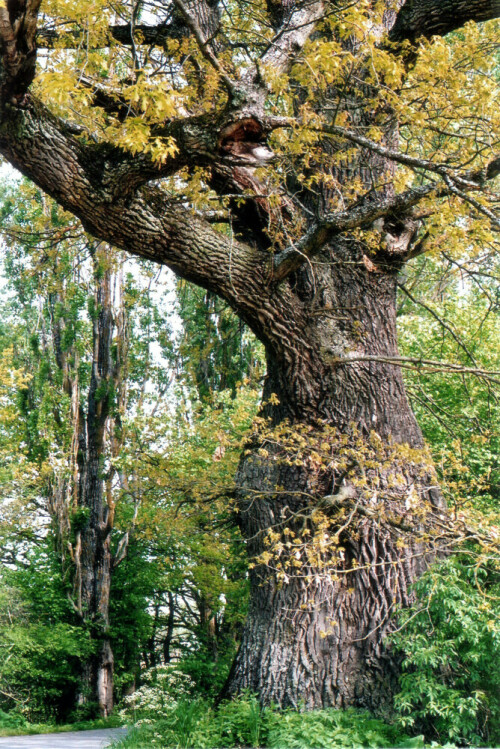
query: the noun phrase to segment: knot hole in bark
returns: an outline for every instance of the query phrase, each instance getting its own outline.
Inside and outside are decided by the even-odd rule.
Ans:
[[[259,122],[253,118],[246,118],[232,123],[223,129],[220,136],[219,145],[219,151],[225,157],[238,162],[252,166],[262,165],[274,157],[273,153],[266,144],[263,129]]]

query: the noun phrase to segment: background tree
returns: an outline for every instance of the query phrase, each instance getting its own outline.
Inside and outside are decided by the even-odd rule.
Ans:
[[[496,370],[500,368],[498,329],[498,256],[486,248],[479,262],[468,260],[464,264],[449,257],[447,252],[421,259],[407,274],[400,293],[398,316],[400,345],[404,354],[415,359],[440,359],[460,365]],[[499,476],[497,455],[500,425],[498,395],[495,379],[412,370],[406,370],[405,378],[410,398],[434,458],[448,503],[455,516],[471,508],[486,514],[496,511],[498,504]]]
[[[261,348],[246,326],[237,318],[229,307],[219,298],[191,284],[181,281],[178,288],[179,304],[178,310],[182,323],[182,335],[179,346],[180,363],[187,386],[195,392],[201,401],[217,403],[217,393],[228,390],[234,394],[245,379],[256,385],[262,372],[263,355]]]
[[[15,362],[27,373],[25,386],[18,390],[19,427],[22,437],[19,447],[29,469],[29,477],[19,478],[20,493],[12,480],[4,482],[2,495],[17,495],[17,509],[29,510],[21,501],[30,497],[32,510],[39,510],[51,524],[31,519],[31,539],[54,545],[53,565],[60,564],[60,575],[77,621],[89,635],[92,646],[80,663],[80,691],[77,701],[91,712],[95,703],[105,717],[113,708],[113,658],[110,616],[110,596],[113,571],[126,556],[128,541],[140,499],[134,488],[133,474],[121,474],[114,465],[125,448],[129,410],[136,407],[152,369],[147,367],[147,344],[138,336],[129,351],[129,333],[142,328],[145,297],[140,305],[141,287],[124,272],[123,258],[85,236],[80,227],[38,191],[23,185],[4,198],[4,228],[10,248],[6,269],[11,295],[3,310],[3,322],[13,325],[4,343],[15,348]],[[132,514],[123,513],[121,526],[115,527],[115,507],[120,500],[132,506]],[[14,565],[22,549],[11,530],[9,541]]]
[[[174,387],[174,357],[186,360],[189,372],[203,357],[222,357],[221,347],[229,335],[242,336],[242,326],[228,309],[221,324],[215,310],[187,288],[183,289],[180,308],[188,321],[175,344],[150,286],[157,274],[143,264],[132,278],[119,254],[109,255],[105,264],[96,264],[93,244],[76,223],[29,185],[21,183],[5,191],[2,209],[9,254],[3,257],[7,298],[0,307],[1,347],[5,362],[0,423],[5,435],[2,483],[2,560],[12,568],[3,567],[2,589],[6,600],[2,646],[9,649],[9,668],[2,672],[3,689],[12,695],[3,705],[19,704],[29,720],[91,713],[98,700],[98,667],[104,633],[118,676],[115,694],[131,687],[140,674],[141,654],[147,667],[182,659],[201,690],[214,693],[226,676],[244,614],[245,582],[240,540],[225,506],[230,499],[239,441],[255,410],[256,390],[242,391],[235,384],[244,378],[245,361],[240,355],[244,345],[251,351],[252,341],[235,345],[235,356],[228,359],[227,374],[234,391],[220,391],[217,375],[203,381],[200,391],[214,403],[199,404],[199,388],[191,387],[178,370],[178,384]],[[96,336],[95,320],[100,308],[122,318],[122,326],[112,326],[113,373],[121,391],[113,394],[98,464],[98,477],[115,514],[110,532],[110,553],[115,562],[107,575],[108,595],[105,633],[88,606],[78,606],[82,585],[79,556],[88,542],[82,535],[88,522],[87,504],[79,497],[88,452],[74,449],[92,399],[92,371],[100,336]],[[213,325],[214,331],[224,329],[225,337],[214,336],[220,350],[199,349],[199,330]],[[62,638],[54,637],[56,651],[42,647],[49,626],[58,629]],[[96,305],[96,292],[103,287],[108,291],[108,305]],[[15,588],[22,603],[18,611],[7,604]],[[53,658],[66,662],[64,674],[50,667]],[[89,575],[100,575],[99,567],[88,554]],[[194,315],[185,298],[198,300]],[[28,700],[32,680],[38,685]],[[57,599],[57,604],[48,600],[49,590]],[[43,613],[44,589],[47,593],[47,606]],[[25,668],[30,657],[34,667]],[[100,705],[101,713],[112,707]]]
[[[0,640],[3,658],[0,670],[0,704],[2,709],[32,722],[52,721],[56,717],[63,722],[75,713],[75,707],[81,688],[81,663],[94,658],[94,645],[87,630],[81,626],[71,609],[66,593],[67,583],[63,576],[60,561],[53,552],[52,538],[37,544],[31,543],[31,547],[23,557],[23,564],[18,560],[17,567],[1,565],[0,590]]]
[[[241,636],[241,628],[247,609],[247,567],[241,538],[233,517],[234,477],[243,436],[249,428],[255,412],[258,391],[246,387],[232,397],[229,391],[216,393],[216,406],[206,405],[193,413],[193,423],[179,418],[176,413],[156,423],[157,437],[151,444],[157,444],[168,435],[167,445],[161,450],[150,448],[143,466],[142,481],[147,490],[148,501],[139,516],[138,537],[148,544],[148,556],[163,569],[165,577],[154,598],[156,624],[145,659],[148,666],[180,662],[181,669],[191,676],[202,693],[216,696],[222,687]]]
[[[81,220],[86,230],[101,240],[168,265],[182,277],[225,299],[265,345],[267,365],[262,426],[245,452],[238,471],[240,525],[252,559],[250,614],[227,690],[256,689],[264,703],[377,707],[388,699],[395,663],[383,644],[393,607],[411,602],[410,585],[439,551],[444,508],[432,466],[423,451],[423,438],[406,399],[396,341],[396,277],[407,261],[445,242],[453,253],[475,253],[485,241],[494,245],[498,221],[488,183],[500,173],[494,146],[498,117],[494,50],[496,27],[466,23],[496,18],[500,10],[493,0],[435,2],[431,0],[349,4],[306,2],[248,5],[175,1],[161,10],[143,4],[43,6],[38,42],[47,48],[42,72],[34,83],[39,1],[10,0],[0,11],[0,153]],[[442,36],[461,27],[451,40]]]

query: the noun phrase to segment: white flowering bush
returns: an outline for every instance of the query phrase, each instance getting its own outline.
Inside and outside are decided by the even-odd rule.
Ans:
[[[195,686],[193,680],[187,675],[171,666],[161,666],[147,670],[143,675],[143,685],[131,695],[124,699],[124,706],[119,715],[127,722],[133,722],[136,726],[150,724],[169,717],[177,710],[179,703],[190,697]]]

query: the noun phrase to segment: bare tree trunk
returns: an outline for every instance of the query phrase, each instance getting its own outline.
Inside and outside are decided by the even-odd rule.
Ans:
[[[114,659],[110,641],[106,639],[103,640],[101,650],[98,657],[97,672],[97,694],[99,709],[102,716],[107,717],[112,713],[114,705],[113,680]]]

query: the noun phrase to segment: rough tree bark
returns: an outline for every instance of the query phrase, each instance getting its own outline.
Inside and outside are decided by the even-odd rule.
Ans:
[[[106,451],[106,429],[115,428],[110,413],[113,403],[113,392],[120,375],[120,363],[112,357],[112,344],[116,329],[112,298],[113,274],[109,268],[99,271],[99,257],[95,257],[95,303],[92,340],[93,348],[91,377],[87,401],[87,412],[81,424],[78,455],[79,475],[78,508],[85,513],[85,520],[77,532],[74,552],[76,608],[84,623],[90,628],[95,654],[83,665],[83,679],[80,704],[97,702],[100,714],[106,718],[113,710],[113,654],[109,636],[109,602],[113,559],[111,551],[111,537],[115,508],[106,501],[104,467]]]
[[[346,365],[338,361],[346,350],[373,357],[397,355],[395,316],[397,264],[384,268],[367,268],[363,260],[363,248],[341,238],[335,245],[337,264],[302,270],[295,277],[297,305],[279,320],[284,329],[301,329],[289,343],[268,350],[268,376],[264,395],[277,394],[280,404],[268,410],[274,425],[286,418],[293,424],[308,424],[317,429],[317,442],[329,441],[319,424],[333,425],[346,437],[356,424],[359,453],[358,463],[342,470],[317,468],[306,453],[294,466],[283,460],[271,439],[258,444],[269,451],[275,462],[250,455],[241,462],[239,473],[241,526],[252,557],[265,554],[268,529],[279,532],[285,547],[291,531],[300,540],[306,515],[329,504],[316,520],[316,526],[328,516],[327,538],[340,537],[324,554],[325,571],[303,559],[297,571],[286,565],[286,551],[279,556],[287,575],[272,572],[277,562],[257,565],[252,571],[250,616],[231,678],[230,690],[248,688],[259,693],[264,701],[297,706],[301,700],[309,708],[328,705],[343,707],[355,704],[372,710],[386,706],[397,670],[382,642],[392,625],[390,618],[395,606],[411,603],[410,585],[431,557],[431,551],[415,540],[402,541],[401,525],[412,522],[409,498],[414,490],[419,496],[419,505],[441,506],[439,490],[430,470],[423,470],[417,458],[403,470],[391,490],[389,474],[360,491],[354,476],[364,461],[362,442],[375,432],[384,442],[404,443],[417,451],[423,448],[423,438],[406,399],[401,373],[397,366],[360,362]],[[374,510],[349,521],[349,516],[356,503]],[[326,259],[333,248],[327,245],[317,257]],[[313,518],[307,526],[311,536],[316,532]],[[330,450],[333,459],[339,446],[335,443]],[[290,548],[292,563],[298,545]],[[386,522],[392,513],[395,523]]]
[[[171,36],[177,34],[181,18],[209,67],[216,70],[227,96],[221,111],[165,122],[156,134],[176,137],[178,153],[159,166],[146,155],[132,157],[109,146],[77,138],[82,129],[56,118],[28,91],[34,72],[36,1],[11,0],[0,11],[0,88],[1,96],[0,153],[80,219],[89,233],[134,253],[169,265],[176,273],[225,298],[265,345],[268,365],[263,411],[282,436],[258,435],[242,459],[237,478],[241,529],[256,565],[253,569],[251,609],[240,650],[227,687],[229,693],[248,687],[259,692],[262,701],[311,707],[358,705],[375,709],[386,705],[393,685],[394,662],[384,643],[393,608],[410,602],[409,586],[436,552],[422,531],[431,532],[434,518],[444,511],[433,473],[421,455],[422,436],[407,402],[399,366],[382,360],[397,357],[395,322],[396,277],[403,264],[418,251],[414,208],[426,195],[475,191],[500,171],[500,161],[492,154],[491,164],[476,174],[405,156],[397,152],[397,128],[393,122],[382,143],[373,143],[361,133],[338,127],[324,130],[361,149],[353,163],[331,169],[336,181],[344,187],[357,176],[367,188],[365,197],[340,210],[330,211],[327,193],[293,192],[273,208],[252,168],[267,163],[266,137],[274,128],[290,125],[289,119],[267,114],[268,91],[259,71],[267,65],[286,73],[324,15],[322,3],[268,3],[268,20],[277,33],[272,44],[260,51],[259,63],[233,81],[217,58],[213,5],[175,0],[177,13]],[[496,18],[500,13],[496,0],[408,1],[388,4],[385,22],[394,42],[445,33],[467,20]],[[212,187],[222,195],[254,192],[255,200],[231,203],[236,237],[215,231],[204,218],[186,209],[159,186],[145,185],[153,179],[174,174],[187,164],[212,169]],[[267,227],[273,221],[286,223],[291,215],[303,217],[304,232],[288,247],[272,255]],[[432,176],[421,185],[399,193],[386,180],[397,160]],[[371,226],[380,230],[380,246],[374,250],[361,243],[356,230]],[[96,88],[95,97],[124,117],[123,105]],[[305,530],[317,546],[302,544],[297,568],[293,538],[303,539]],[[308,448],[285,442],[294,432],[309,435]],[[375,114],[370,105],[360,118],[366,128]],[[168,23],[150,30],[163,43]],[[330,460],[317,462],[313,442]],[[359,99],[351,104],[353,113],[364,106]],[[104,520],[96,517],[95,531]]]

